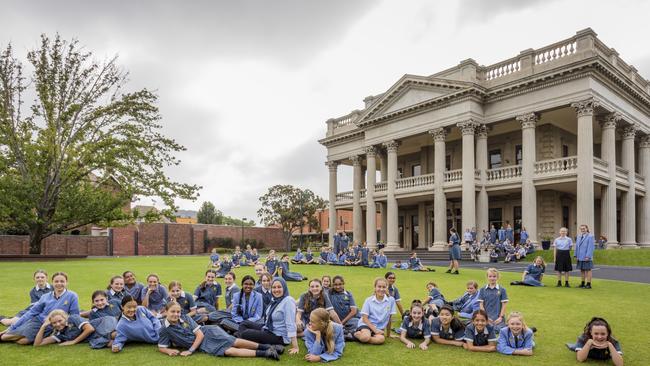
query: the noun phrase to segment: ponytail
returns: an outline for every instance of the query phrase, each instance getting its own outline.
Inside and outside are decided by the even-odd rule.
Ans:
[[[334,353],[335,349],[334,331],[334,327],[333,323],[330,318],[329,312],[323,308],[314,309],[310,316],[313,316],[317,317],[320,326],[319,328],[321,332],[323,340],[326,346],[327,353],[330,354]]]

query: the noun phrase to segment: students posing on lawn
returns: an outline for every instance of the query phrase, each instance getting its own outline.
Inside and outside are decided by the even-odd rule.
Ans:
[[[569,282],[569,275],[572,270],[572,267],[570,251],[573,244],[571,238],[567,236],[568,230],[569,229],[562,227],[559,232],[560,236],[554,240],[553,246],[554,248],[554,254],[555,270],[557,273],[557,283],[556,287],[562,287],[561,280],[563,274],[565,281],[565,287],[570,287]]]
[[[115,337],[115,331],[118,320],[115,317],[109,316],[88,320],[83,318],[78,315],[69,315],[63,310],[58,309],[51,312],[39,330],[34,341],[34,346],[39,346],[57,343],[63,346],[73,345],[81,342],[88,341],[91,348],[96,349],[107,347],[111,347],[113,338]],[[51,335],[46,338],[45,334],[48,330],[51,327]]]
[[[479,296],[478,300],[480,305],[480,309],[484,310],[488,315],[488,320],[490,324],[494,326],[497,333],[505,324],[504,317],[508,300],[506,289],[497,284],[500,274],[496,268],[489,268],[486,273],[488,284],[479,290]]]
[[[416,303],[411,305],[409,312],[409,315],[404,317],[401,327],[398,330],[401,342],[405,344],[407,348],[412,349],[416,347],[414,342],[410,341],[413,339],[424,339],[419,345],[419,348],[426,351],[431,340],[430,322],[424,316],[424,311],[421,305]]]
[[[581,283],[580,288],[591,289],[591,284],[593,264],[593,256],[595,247],[594,236],[590,233],[587,225],[580,225],[580,233],[576,238],[576,244],[574,256],[577,260],[577,267],[581,273]]]
[[[333,285],[328,294],[333,307],[344,328],[344,335],[346,340],[355,340],[353,335],[357,327],[359,319],[358,309],[353,295],[349,291],[345,290],[345,282],[342,276],[336,275],[332,281]]]
[[[308,325],[305,331],[305,345],[307,349],[307,354],[304,359],[310,362],[327,362],[337,360],[342,356],[345,345],[343,326],[331,320],[329,312],[322,308],[318,308],[311,312]]]
[[[125,271],[122,275],[124,279],[125,287],[127,294],[134,298],[138,304],[141,304],[141,298],[142,290],[145,286],[141,283],[137,282],[137,280],[134,272],[130,271]]]
[[[322,286],[322,282],[318,279],[312,279],[309,283],[309,289],[301,295],[297,306],[296,323],[298,336],[302,336],[305,329],[309,322],[311,312],[316,309],[321,308],[325,309],[330,314],[330,318],[339,323],[340,321],[327,294],[324,293]]]
[[[141,294],[142,301],[142,305],[151,311],[155,315],[157,315],[164,311],[165,304],[168,297],[168,294],[166,290],[162,285],[159,278],[156,274],[150,274],[147,278],[147,287],[143,288]]]
[[[362,343],[379,344],[383,344],[385,340],[390,334],[390,320],[392,315],[396,313],[395,306],[395,299],[388,295],[388,281],[383,278],[377,278],[374,282],[374,294],[365,300],[361,312],[361,318],[358,323],[357,331],[354,336]]]
[[[460,318],[468,319],[472,317],[474,312],[480,308],[480,305],[478,301],[479,290],[478,289],[478,282],[471,280],[466,283],[466,292],[460,297],[452,301],[451,305],[454,310],[458,312]]]
[[[542,280],[546,265],[542,257],[538,255],[535,259],[533,263],[528,265],[526,269],[522,275],[522,281],[515,281],[511,282],[511,285],[523,285],[528,286],[539,287],[544,286]]]
[[[471,323],[466,326],[464,338],[465,342],[463,347],[468,350],[474,352],[495,352],[496,350],[497,337],[493,326],[489,324],[487,313],[483,310],[479,309],[472,314]]]
[[[222,291],[221,284],[215,281],[216,273],[214,270],[207,270],[203,281],[196,287],[194,294],[196,297],[197,313],[201,314],[205,314],[216,311],[219,307],[219,299],[222,295]]]
[[[445,305],[440,308],[439,316],[431,321],[431,334],[434,342],[440,344],[456,346],[463,346],[463,341],[465,333],[465,328],[463,324],[454,314],[454,310],[448,305]]]
[[[112,345],[112,352],[120,352],[127,342],[140,342],[154,344],[158,342],[161,325],[160,321],[153,313],[143,306],[138,306],[137,302],[130,296],[125,296],[122,301],[121,306],[123,311],[122,316],[118,322],[116,329],[116,335]]]

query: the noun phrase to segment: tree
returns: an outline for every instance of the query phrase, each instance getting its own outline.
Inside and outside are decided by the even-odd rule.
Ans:
[[[133,92],[125,92],[128,74],[117,66],[117,57],[99,63],[74,40],[66,42],[58,35],[52,40],[43,34],[40,48],[27,53],[28,64],[33,68],[28,79],[23,76],[24,66],[14,55],[10,44],[0,55],[0,226],[30,233],[30,253],[40,253],[40,242],[47,236],[81,227],[91,223],[103,225],[133,221],[132,214],[125,209],[136,196],[158,196],[170,209],[161,213],[170,216],[175,208],[174,198],[195,199],[199,187],[172,181],[163,173],[166,167],[180,164],[173,154],[186,149],[160,133],[161,127],[158,123],[161,117],[156,106],[157,96],[146,89]],[[22,106],[26,96],[35,98],[28,113],[23,113]]]
[[[293,233],[305,226],[310,226],[314,228],[319,228],[319,222],[316,216],[317,211],[326,208],[325,201],[308,189],[303,190],[289,185],[276,185],[268,189],[267,193],[259,198],[262,206],[257,212],[263,224],[268,226],[277,225],[281,227],[285,236],[285,244],[288,250],[290,250],[290,243]]]
[[[222,212],[216,209],[213,203],[206,201],[202,205],[197,214],[197,219],[198,223],[205,224],[223,224],[223,216]]]

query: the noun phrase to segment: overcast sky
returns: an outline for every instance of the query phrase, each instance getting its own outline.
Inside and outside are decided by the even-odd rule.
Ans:
[[[538,48],[574,35],[576,31],[590,26],[609,47],[615,47],[623,59],[636,66],[645,78],[650,78],[650,50],[648,46],[650,1],[581,1],[469,0],[456,2],[347,0],[303,1],[59,1],[4,1],[0,15],[0,45],[11,42],[19,56],[38,46],[40,33],[60,33],[65,39],[76,38],[101,59],[119,54],[119,63],[132,74],[129,89],[156,89],[165,133],[188,148],[180,157],[182,164],[167,171],[173,179],[204,186],[197,201],[177,201],[181,209],[197,209],[203,201],[212,201],[224,214],[257,219],[258,199],[273,184],[290,184],[311,189],[327,199],[328,179],[325,150],[316,140],[325,136],[326,120],[363,107],[363,97],[384,92],[405,73],[429,75],[471,57],[484,66],[511,57],[528,48]],[[351,168],[339,168],[339,191],[352,190]],[[149,199],[138,204],[152,204]]]

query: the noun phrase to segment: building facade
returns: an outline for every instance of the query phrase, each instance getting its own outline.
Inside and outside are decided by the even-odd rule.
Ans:
[[[405,75],[384,93],[364,98],[365,107],[338,118],[328,119],[326,137],[318,141],[327,148],[327,166],[329,170],[329,214],[336,215],[337,209],[351,210],[354,238],[364,238],[372,247],[380,240],[393,250],[422,248],[445,250],[449,228],[476,228],[480,236],[492,226],[512,225],[516,232],[525,227],[533,242],[556,237],[560,227],[567,227],[573,237],[579,225],[586,224],[597,238],[601,235],[607,238],[608,248],[650,247],[650,201],[647,197],[650,180],[650,83],[599,39],[592,29],[584,29],[572,37],[539,49],[527,49],[514,57],[490,66],[481,66],[470,58],[456,66],[429,76]],[[353,166],[353,192],[337,192],[337,169],[341,164]],[[377,216],[367,212],[379,213],[381,230],[378,235],[364,228],[377,226]],[[329,238],[337,228],[329,226]]]

